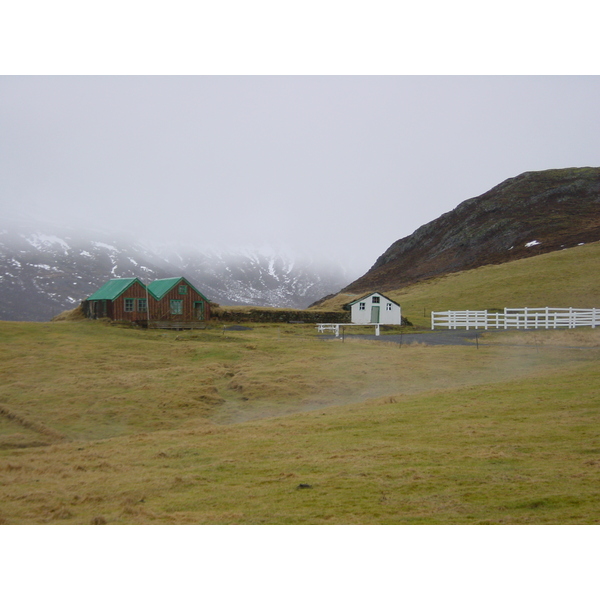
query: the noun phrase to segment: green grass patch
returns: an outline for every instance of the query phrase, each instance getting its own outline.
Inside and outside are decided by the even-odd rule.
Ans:
[[[318,341],[311,326],[262,326],[244,331],[162,332],[110,327],[98,322],[64,322],[48,324],[0,323],[0,405],[7,409],[0,417],[0,523],[190,523],[247,524],[592,523],[598,522],[600,478],[600,351],[592,342],[581,348],[572,342],[577,331],[549,332],[544,344],[528,345],[501,333],[502,343],[469,347],[400,346],[379,341],[347,343]],[[496,333],[483,338],[492,343]]]

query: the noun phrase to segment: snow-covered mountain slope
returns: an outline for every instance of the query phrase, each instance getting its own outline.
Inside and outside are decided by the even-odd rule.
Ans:
[[[196,252],[186,255],[181,259],[180,270],[192,280],[202,282],[202,291],[221,304],[247,304],[263,306],[306,308],[319,297],[320,292],[326,290],[335,291],[336,282],[349,281],[339,265],[319,263],[306,257],[295,257],[247,250],[243,251],[212,254]]]
[[[111,278],[137,276],[147,282],[154,279],[184,275],[211,300],[220,304],[249,304],[265,306],[304,308],[316,300],[343,287],[351,280],[337,264],[320,264],[308,258],[288,257],[264,249],[220,252],[205,252],[190,246],[180,248],[176,244],[151,248],[134,240],[120,238],[105,232],[83,232],[61,227],[4,219],[0,223],[0,320],[47,320],[62,311],[73,307]]]

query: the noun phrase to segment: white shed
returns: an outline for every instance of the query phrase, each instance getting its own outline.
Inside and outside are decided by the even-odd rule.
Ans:
[[[401,308],[399,304],[377,292],[373,292],[350,303],[349,304],[351,311],[351,322],[354,324],[372,324],[401,325]]]

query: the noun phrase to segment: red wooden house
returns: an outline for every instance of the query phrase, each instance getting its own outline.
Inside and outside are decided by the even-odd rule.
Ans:
[[[177,324],[185,323],[190,324],[206,322],[210,317],[210,307],[208,299],[202,294],[184,277],[171,278],[156,280],[148,285],[150,314],[150,326],[168,326],[177,327]]]
[[[121,320],[136,321],[147,318],[148,294],[146,287],[138,278],[123,278],[119,279],[111,279],[98,290],[81,303],[85,314],[90,318],[107,318],[117,321]]]
[[[155,280],[147,286],[137,278],[112,279],[81,303],[85,314],[90,318],[108,318],[115,321],[130,321],[146,327],[184,329],[202,326],[210,317],[210,305],[208,299],[202,294],[184,277]]]

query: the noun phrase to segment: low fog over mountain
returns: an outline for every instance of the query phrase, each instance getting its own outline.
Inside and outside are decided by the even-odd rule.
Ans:
[[[339,264],[309,257],[290,256],[270,248],[215,251],[200,250],[189,243],[179,245],[175,243],[153,246],[100,231],[89,232],[20,219],[3,218],[0,222],[0,320],[46,320],[66,309],[72,308],[111,278],[137,276],[146,282],[159,278],[185,276],[212,301],[226,305],[244,304],[281,307],[304,308],[323,296],[336,291],[349,283],[356,274],[346,274]]]

